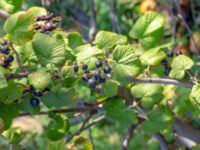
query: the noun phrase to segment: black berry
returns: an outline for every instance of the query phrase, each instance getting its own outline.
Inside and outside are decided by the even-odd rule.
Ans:
[[[5,54],[9,54],[9,48],[6,46],[2,46],[0,49],[1,53]]]
[[[83,64],[82,67],[83,72],[84,71],[88,69],[88,65],[87,64]]]
[[[101,74],[99,70],[96,70],[93,75],[94,75],[94,77],[96,80],[101,77]]]
[[[167,54],[168,57],[173,57],[174,56],[174,52],[173,51],[169,51]]]
[[[109,67],[108,65],[104,67],[104,73],[109,74],[111,71],[110,65]]]
[[[12,55],[9,55],[6,59],[6,61],[11,62],[15,59],[14,58]]]
[[[7,45],[7,41],[3,40],[1,43],[1,45]]]
[[[175,52],[176,56],[181,55],[183,53],[181,51],[177,50]]]
[[[170,70],[171,72],[171,67],[166,67],[164,73],[165,76],[169,76]]]
[[[89,87],[94,88],[96,85],[96,81],[92,78],[93,79],[89,79],[88,82]]]
[[[98,81],[100,84],[105,82],[106,80],[106,78],[101,76],[101,77],[98,78]]]
[[[77,64],[73,64],[73,68],[74,72],[78,72],[78,68],[79,69]]]
[[[54,28],[51,22],[47,22],[44,27],[46,30],[47,31],[52,31]]]
[[[36,91],[32,94],[37,97],[41,97],[43,95],[40,91]]]
[[[95,92],[101,94],[99,93],[103,93],[103,90],[100,88],[96,87],[95,90]]]
[[[2,64],[3,67],[7,68],[9,66],[9,62],[5,60]]]
[[[33,98],[30,100],[30,104],[34,107],[37,107],[38,106],[40,102],[39,99],[35,98]]]
[[[101,62],[103,61],[97,61],[95,64],[97,68],[101,67],[103,63]]]

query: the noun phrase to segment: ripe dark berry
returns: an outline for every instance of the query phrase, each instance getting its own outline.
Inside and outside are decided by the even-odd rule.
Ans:
[[[9,66],[9,62],[5,60],[1,65],[6,68]]]
[[[11,62],[15,59],[14,58],[12,55],[9,55],[6,59],[6,61]]]
[[[73,68],[74,72],[78,72],[78,68],[79,69],[77,64],[73,64]]]
[[[167,54],[168,57],[173,57],[174,56],[174,52],[173,51],[169,51]]]
[[[40,21],[41,20],[41,16],[37,16],[35,19],[37,20],[35,21]]]
[[[101,67],[103,63],[101,62],[103,61],[97,61],[95,64],[97,68]]]
[[[171,67],[166,67],[164,73],[165,76],[169,76],[170,70],[171,72]]]
[[[36,91],[32,94],[37,97],[41,97],[43,95],[40,91]]]
[[[53,15],[46,15],[45,18],[45,20],[50,20],[52,16]]]
[[[101,76],[101,77],[98,78],[98,81],[100,84],[105,82],[106,80],[106,78]]]
[[[175,52],[176,56],[181,55],[183,53],[181,51],[177,50]]]
[[[2,46],[0,49],[1,53],[5,54],[9,54],[9,48],[6,46]]]
[[[88,82],[89,87],[94,88],[96,85],[96,81],[92,78],[93,79],[89,79]]]
[[[47,31],[52,31],[54,28],[51,22],[47,22],[44,27],[46,30]]]
[[[1,45],[7,45],[7,41],[3,40],[1,43]]]
[[[101,77],[101,74],[99,70],[96,70],[93,75],[94,75],[94,77],[96,80]]]
[[[112,71],[111,70],[110,66],[106,65],[104,68],[104,73],[108,74]]]
[[[95,92],[100,94],[104,92],[103,91],[101,88],[96,87],[95,90]]]
[[[30,103],[33,107],[37,107],[38,106],[40,102],[39,99],[35,98],[31,98]]]
[[[82,69],[83,71],[88,69],[88,65],[87,64],[83,64],[82,67]]]

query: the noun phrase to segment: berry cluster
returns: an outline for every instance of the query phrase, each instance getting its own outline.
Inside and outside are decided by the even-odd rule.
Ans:
[[[41,93],[43,92],[37,91],[36,90],[33,86],[28,86],[30,85],[26,86],[23,92],[23,94],[27,93],[27,92],[31,93],[33,97],[30,99],[30,102],[31,106],[36,107],[40,104],[39,96],[40,98],[43,94]]]
[[[174,50],[176,51],[169,51],[167,54],[168,57],[171,57],[181,55],[183,53],[179,50]]]
[[[12,45],[12,43],[11,42],[7,40],[4,40],[1,42],[0,53],[4,54],[3,55],[1,58],[0,65],[4,67],[5,68],[7,68],[14,59],[15,58],[11,55],[10,54],[10,48]]]
[[[59,21],[62,19],[59,17],[54,17],[53,19],[52,14],[48,14],[46,15],[37,16],[35,19],[34,29],[42,33],[47,33],[56,29],[58,25],[59,24],[54,21]]]
[[[108,78],[108,76],[111,72],[112,68],[111,70],[111,67],[107,64],[108,63],[101,60],[99,60],[95,63],[96,69],[97,70],[91,71],[88,70],[88,65],[86,64],[82,64],[81,68],[84,74],[83,73],[82,80],[85,82],[87,82],[88,86],[92,89],[96,91],[98,93],[102,93],[101,86],[101,84],[105,83],[107,78]],[[79,67],[75,62],[73,65],[74,72],[77,73],[79,69]]]

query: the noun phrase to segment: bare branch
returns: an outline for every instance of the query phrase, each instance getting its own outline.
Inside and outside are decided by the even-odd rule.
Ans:
[[[178,12],[178,16],[182,21],[189,35],[190,36],[195,47],[198,51],[199,53],[200,50],[193,36],[193,33],[189,26],[184,18],[182,14],[180,5],[178,1],[176,0],[174,0],[176,8],[177,8]]]
[[[8,81],[10,79],[14,79],[19,78],[17,79],[26,78],[27,77],[29,73],[27,72],[28,73],[24,73],[10,74],[6,74],[5,77]]]
[[[94,38],[97,31],[96,26],[96,15],[95,11],[94,0],[89,0],[90,8],[90,23],[89,38],[90,42],[92,42]]]
[[[75,136],[80,134],[83,130],[86,124],[90,119],[92,116],[92,114],[89,114],[85,119],[82,124],[79,130],[75,132],[77,134],[73,134],[68,138],[66,142],[67,142],[71,141],[74,137]]]
[[[160,145],[161,150],[167,150],[167,143],[163,136],[159,133],[158,133],[153,136],[156,138]]]
[[[90,111],[94,108],[92,107],[85,107],[81,108],[76,108],[62,109],[58,109],[47,111],[42,111],[36,114],[24,113],[23,113],[18,116],[22,116],[35,115],[48,115],[50,113],[62,113],[77,112],[83,112]]]
[[[124,140],[122,144],[121,150],[127,150],[128,148],[128,146],[133,134],[133,132],[136,126],[132,124],[131,124],[129,128],[127,130]]]
[[[1,9],[0,10],[0,17],[2,20],[6,20],[10,15],[5,11]]]
[[[137,83],[141,83],[156,84],[165,84],[172,85],[181,86],[187,88],[191,88],[193,85],[193,83],[186,83],[182,82],[172,79],[156,78],[134,78],[133,76],[132,81],[132,82]]]
[[[68,142],[72,139],[70,138],[80,134],[81,132],[93,126],[94,125],[95,125],[100,122],[106,119],[106,116],[104,115],[102,116],[101,116],[96,119],[91,123],[89,125],[85,126],[80,130],[82,131],[79,130],[75,132],[68,138],[66,142]]]
[[[176,118],[173,124],[173,128],[176,133],[177,137],[179,138],[180,142],[188,148],[192,148],[190,147],[197,145],[195,144],[200,143],[200,130],[199,130],[192,126],[188,124],[177,118]]]

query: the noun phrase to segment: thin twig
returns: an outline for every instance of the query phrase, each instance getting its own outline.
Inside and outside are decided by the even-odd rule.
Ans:
[[[47,111],[42,111],[36,114],[24,113],[23,113],[18,116],[22,116],[37,115],[48,115],[50,113],[62,113],[77,112],[83,112],[90,111],[94,108],[92,107],[85,107],[81,108],[75,108],[63,109],[59,109]]]
[[[119,22],[117,14],[116,15],[115,4],[113,0],[112,2],[110,2],[108,3],[110,12],[110,16],[112,24],[113,32],[120,33],[121,33],[120,27],[119,26]]]
[[[29,74],[27,71],[26,73],[22,73],[10,74],[6,74],[5,77],[7,80],[12,79],[17,79],[26,78]]]
[[[166,141],[163,136],[159,133],[155,134],[154,136],[159,143],[160,145],[161,150],[167,150],[167,145],[168,145]]]
[[[122,144],[121,150],[127,150],[128,148],[128,146],[133,134],[133,132],[136,126],[132,124],[131,124],[129,128],[127,130],[124,140]]]
[[[95,35],[97,31],[96,26],[96,15],[95,11],[94,0],[89,0],[90,8],[90,23],[89,38],[90,42],[94,40]]]
[[[189,35],[190,36],[195,47],[198,51],[199,53],[200,50],[193,36],[193,33],[186,21],[183,16],[181,12],[181,8],[179,2],[176,0],[174,0],[176,8],[177,8],[178,12],[178,16],[182,21]]]
[[[173,79],[157,78],[132,78],[132,82],[137,83],[141,83],[156,84],[163,84],[172,85],[181,86],[187,88],[191,88],[193,85],[193,83],[189,83],[189,82],[187,83],[178,81]]]
[[[20,68],[22,72],[26,72],[26,70],[22,63],[21,62],[20,57],[17,51],[12,47],[12,50],[14,53],[15,54],[17,63]]]
[[[76,134],[72,134],[66,141],[67,142],[71,141],[74,137],[75,136],[80,134],[83,130],[87,123],[93,115],[94,114],[89,114],[83,122],[79,130],[75,132],[77,133]]]
[[[89,125],[85,126],[80,130],[82,131],[79,131],[79,130],[75,132],[68,138],[66,142],[68,142],[72,139],[70,138],[80,134],[80,132],[81,132],[89,128],[94,125],[95,125],[100,122],[106,119],[106,116],[104,115],[102,116],[101,116],[96,119],[91,123]]]
[[[1,9],[0,10],[0,17],[2,20],[6,20],[10,15],[5,11]]]

